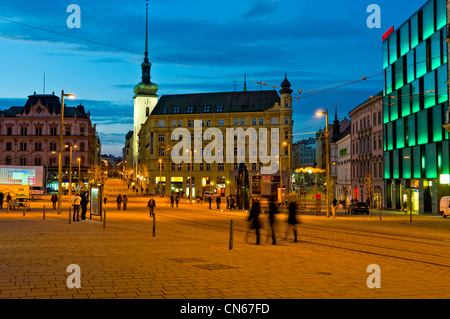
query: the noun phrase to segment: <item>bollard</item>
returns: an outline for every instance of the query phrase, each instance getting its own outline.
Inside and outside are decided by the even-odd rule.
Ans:
[[[69,207],[69,224],[71,224],[71,218],[72,212],[71,214],[72,209],[73,208]]]
[[[155,224],[155,213],[153,213],[153,237],[155,237],[156,226],[155,228],[156,225]]]
[[[229,250],[232,250],[233,248],[233,220],[230,220],[230,231],[229,246]]]
[[[103,222],[103,229],[105,229],[106,225],[106,211],[104,208],[103,213],[103,220],[102,218]]]
[[[45,220],[45,205],[43,205],[43,220]]]

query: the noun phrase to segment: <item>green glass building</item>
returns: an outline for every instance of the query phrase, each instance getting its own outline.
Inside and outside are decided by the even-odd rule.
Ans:
[[[415,213],[439,213],[439,203],[441,196],[450,195],[449,185],[440,183],[441,175],[450,174],[449,138],[448,133],[442,126],[445,122],[448,105],[448,76],[447,61],[448,57],[447,44],[447,12],[445,0],[430,0],[408,20],[383,41],[383,55],[384,85],[383,94],[385,193],[385,204],[387,208],[399,209],[405,201]]]

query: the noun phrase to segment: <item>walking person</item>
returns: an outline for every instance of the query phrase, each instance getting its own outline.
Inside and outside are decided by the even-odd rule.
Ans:
[[[230,212],[234,207],[234,197],[232,196],[230,196],[230,208],[229,206]]]
[[[288,221],[288,228],[286,232],[285,240],[287,241],[288,233],[290,228],[294,229],[293,230],[294,236],[294,242],[297,242],[297,232],[296,225],[299,224],[299,220],[298,222],[296,215],[297,207],[297,202],[295,201],[290,201],[288,208],[289,213],[287,223]]]
[[[153,217],[155,204],[156,204],[154,199],[153,198],[152,196],[148,202],[147,208],[148,206],[149,208],[149,213],[150,217]]]
[[[125,195],[123,197],[123,209],[124,211],[127,210],[128,197]]]
[[[271,230],[272,244],[275,245],[276,245],[276,238],[275,219],[275,215],[278,214],[278,208],[276,204],[273,196],[270,197],[269,210],[269,214],[268,219],[269,217],[269,223]]]
[[[173,194],[171,194],[170,201],[172,209],[174,207],[174,203],[175,199]]]
[[[222,197],[218,196],[217,195],[216,200],[217,209],[220,209],[221,199],[221,198]]]
[[[85,192],[81,195],[81,202],[80,200],[81,207],[81,220],[85,220],[86,219],[86,215],[88,202],[87,196]]]
[[[58,200],[58,196],[55,194],[54,193],[51,197],[52,204],[53,206],[53,210],[57,209],[56,208],[56,205]]]
[[[121,206],[122,200],[122,198],[120,194],[117,196],[116,203],[117,201],[117,208],[119,211]]]
[[[229,209],[230,203],[230,196],[228,196],[226,197],[227,203],[226,209]]]
[[[107,201],[107,197],[105,194],[103,198],[104,205],[106,205]]]
[[[178,207],[179,197],[178,193],[175,199],[176,205],[177,209]]]
[[[335,217],[336,213],[337,205],[337,201],[335,197],[332,202],[332,210],[333,218]]]
[[[73,211],[73,221],[80,221],[79,216],[81,200],[79,193],[76,193],[72,201]],[[75,218],[76,215],[76,220]]]
[[[209,209],[211,209],[212,200],[212,196],[210,195],[208,198],[209,205]]]
[[[4,195],[1,191],[0,193],[0,209],[3,209],[3,203]]]
[[[261,227],[259,219],[260,212],[261,212],[259,200],[255,199],[254,198],[252,205],[248,219],[250,223],[250,229],[247,231],[246,236],[246,241],[250,230],[254,229],[256,233],[256,244],[260,245],[260,229]]]

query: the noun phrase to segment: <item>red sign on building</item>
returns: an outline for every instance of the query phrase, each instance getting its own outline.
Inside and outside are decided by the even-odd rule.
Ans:
[[[393,26],[383,35],[382,40],[383,41],[388,37],[394,32],[394,28]]]

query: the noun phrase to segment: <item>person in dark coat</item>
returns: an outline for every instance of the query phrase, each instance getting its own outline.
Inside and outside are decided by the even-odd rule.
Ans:
[[[154,208],[156,205],[155,201],[152,196],[148,202],[147,208],[148,207],[149,207],[149,211],[150,217],[153,217],[154,213]]]
[[[271,230],[272,244],[275,245],[276,245],[276,239],[275,220],[275,215],[278,214],[278,208],[273,197],[270,198],[269,209],[269,214],[268,219],[269,217],[269,223]]]
[[[123,201],[123,210],[127,210],[128,197],[125,195],[123,197],[122,203]]]
[[[260,204],[259,200],[255,199],[252,204],[252,205],[248,219],[250,223],[250,229],[254,229],[256,233],[256,244],[260,244],[260,232],[261,224],[260,226],[259,216],[261,211]],[[246,238],[248,237],[247,236],[249,232],[247,232]]]
[[[85,220],[86,218],[86,214],[87,210],[88,200],[85,192],[81,196],[81,202],[80,200],[81,208],[81,220]]]
[[[122,198],[120,194],[117,196],[116,203],[117,201],[117,209],[120,210],[122,202]]]
[[[176,206],[178,209],[179,196],[178,194],[175,198]]]
[[[172,209],[174,207],[174,203],[175,199],[173,194],[171,194],[170,201]]]
[[[288,233],[290,228],[294,229],[293,230],[294,236],[294,242],[297,242],[297,232],[296,225],[300,223],[299,222],[297,219],[296,215],[297,209],[297,205],[296,201],[290,201],[288,208],[289,213],[287,223],[288,221],[288,230],[286,231],[286,235],[285,240],[287,240]]]
[[[221,198],[222,197],[218,196],[217,195],[216,200],[217,209],[220,209],[221,199]]]
[[[0,209],[3,209],[3,203],[4,195],[1,191],[0,193]]]
[[[53,194],[51,197],[51,199],[54,211],[56,209],[56,205],[58,200],[58,198],[56,194]]]

